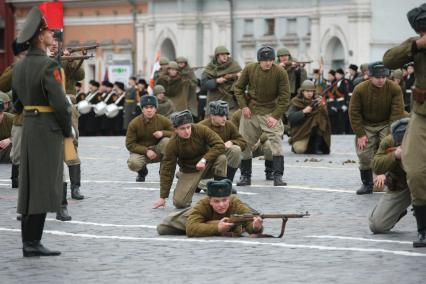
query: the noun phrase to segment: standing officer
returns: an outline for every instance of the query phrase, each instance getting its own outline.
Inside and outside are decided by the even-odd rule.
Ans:
[[[426,4],[422,4],[419,8],[415,8],[408,12],[407,17],[412,27],[421,37],[413,37],[408,39],[398,46],[387,51],[384,56],[383,61],[386,66],[393,69],[400,68],[405,64],[414,61],[414,65],[416,72],[416,80],[412,95],[413,101],[412,114],[405,138],[402,144],[402,163],[407,175],[407,180],[411,193],[414,212],[417,222],[418,236],[418,240],[413,243],[414,247],[426,247],[426,140],[425,136],[426,130],[426,71],[424,67],[426,63]]]
[[[178,181],[175,188],[173,198],[173,203],[176,208],[182,208],[189,207],[192,201],[193,195],[201,179],[208,178],[213,176],[215,180],[221,180],[226,178],[226,170],[227,164],[225,154],[225,147],[221,138],[213,131],[202,125],[193,124],[193,117],[189,110],[186,110],[172,114],[172,123],[176,134],[169,140],[163,160],[160,176],[160,199],[154,203],[154,208],[164,207],[166,203],[166,199],[169,195],[175,173],[176,165],[180,167],[178,174]]]
[[[251,185],[252,159],[252,150],[262,133],[266,133],[270,142],[273,155],[274,186],[282,186],[287,184],[282,179],[284,171],[284,162],[283,137],[284,127],[281,118],[288,108],[290,95],[288,78],[287,73],[284,69],[274,64],[275,52],[273,48],[267,46],[259,49],[257,55],[258,62],[247,64],[235,86],[235,95],[243,114],[239,130],[243,137],[247,142],[247,146],[243,152],[241,166],[241,173],[243,178],[238,185]],[[248,86],[248,95],[244,94]]]
[[[307,78],[307,73],[305,68],[301,65],[296,63],[294,58],[292,57],[288,48],[283,47],[277,50],[277,64],[282,67],[287,71],[290,87],[290,93],[292,98],[296,96],[301,85]]]
[[[167,118],[157,113],[158,102],[155,96],[147,95],[141,98],[140,106],[142,109],[142,114],[133,119],[130,123],[126,135],[126,148],[130,151],[130,156],[127,162],[129,169],[138,173],[136,180],[138,182],[144,182],[147,174],[148,174],[147,165],[149,163],[161,162],[169,139],[173,134],[172,124]]]
[[[123,128],[125,130],[127,130],[128,125],[132,119],[136,117],[137,99],[138,101],[137,95],[136,82],[137,78],[133,76],[129,78],[128,82],[129,88],[128,87],[125,93],[124,109]]]
[[[232,182],[234,178],[236,172],[239,167],[241,160],[241,152],[246,148],[246,142],[238,131],[238,130],[232,122],[227,120],[227,117],[229,113],[228,104],[224,101],[219,100],[217,101],[213,101],[209,103],[209,109],[210,117],[198,123],[205,126],[217,133],[222,139],[225,147],[225,155],[227,158],[227,178]]]
[[[356,137],[355,141],[357,154],[359,159],[359,166],[362,184],[361,188],[356,193],[360,195],[372,193],[373,187],[373,178],[371,165],[374,155],[378,148],[381,140],[389,133],[389,125],[394,121],[403,117],[404,106],[402,93],[400,88],[397,84],[386,78],[389,74],[389,69],[385,68],[381,62],[376,62],[369,65],[369,70],[370,80],[361,83],[355,87],[350,103],[349,114],[351,125]]]
[[[33,7],[28,14],[22,30],[17,39],[17,43],[29,42],[30,46],[27,56],[16,64],[13,70],[12,90],[17,98],[17,107],[24,110],[24,117],[21,150],[21,166],[18,205],[17,212],[22,214],[21,229],[23,245],[23,253],[24,257],[59,255],[59,251],[50,251],[41,244],[42,233],[47,212],[57,212],[60,208],[62,193],[64,150],[64,137],[71,137],[71,107],[66,98],[62,84],[60,65],[46,55],[47,50],[53,43],[53,33],[49,29],[38,7]]]

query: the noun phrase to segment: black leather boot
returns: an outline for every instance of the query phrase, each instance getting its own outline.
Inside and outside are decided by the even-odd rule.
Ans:
[[[71,165],[73,166],[69,166],[69,171],[71,187],[71,196],[73,199],[80,200],[84,199],[84,196],[80,194],[81,176],[81,172],[80,165]]]
[[[368,170],[360,170],[360,173],[362,184],[361,188],[356,191],[356,194],[360,195],[367,194],[371,194],[373,191],[373,177],[372,170],[370,169]]]
[[[235,174],[238,169],[239,168],[233,168],[228,166],[227,169],[227,179],[228,179],[232,182],[233,182]]]
[[[413,247],[426,247],[426,205],[420,206],[413,205],[414,213],[417,223],[418,236],[418,240],[417,240],[413,242]]]
[[[23,243],[23,256],[26,257],[47,256],[57,256],[61,254],[61,252],[57,251],[53,251],[48,249],[42,245],[40,241],[26,241],[24,242]]]
[[[11,177],[12,188],[18,188],[19,184],[19,165],[16,165],[12,164]]]
[[[271,160],[265,160],[265,176],[266,180],[274,180],[274,177],[273,172],[274,174],[273,167],[273,161]]]
[[[73,218],[68,214],[67,205],[68,205],[67,198],[67,184],[65,181],[63,184],[63,197],[61,205],[60,211],[56,213],[56,219],[62,221],[69,221]]]
[[[286,186],[287,184],[286,182],[282,180],[284,172],[284,157],[282,156],[273,156],[273,160],[274,178],[274,186]]]
[[[248,159],[246,160],[242,160],[241,162],[240,169],[241,173],[240,180],[241,181],[237,182],[237,186],[244,186],[251,185],[252,164],[252,159]]]
[[[148,171],[146,166],[144,167],[139,171],[138,170],[138,175],[136,179],[137,182],[144,182],[145,180],[146,175],[147,177]]]
[[[323,139],[320,135],[315,134],[312,138],[313,139],[312,143],[313,147],[313,154],[318,155],[323,155],[324,153],[322,149]]]

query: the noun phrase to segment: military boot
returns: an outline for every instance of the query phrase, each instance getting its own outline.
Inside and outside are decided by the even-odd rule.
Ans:
[[[16,165],[12,164],[12,168],[11,177],[12,188],[18,188],[19,184],[19,165]]]
[[[227,169],[227,179],[228,179],[232,182],[233,182],[235,174],[238,168],[233,168],[228,166]]]
[[[148,172],[147,168],[145,165],[139,172],[138,170],[138,175],[136,179],[137,182],[144,182],[145,180],[146,175],[147,177]]]
[[[265,176],[266,180],[274,180],[274,177],[273,172],[274,174],[273,167],[273,161],[271,160],[265,160]]]
[[[241,173],[240,180],[241,181],[237,182],[237,186],[242,186],[251,185],[252,164],[252,159],[248,159],[246,160],[242,160],[241,162],[240,169]]]
[[[81,176],[81,172],[80,165],[71,165],[73,166],[69,166],[69,170],[71,186],[71,196],[73,199],[80,200],[84,199],[84,196],[80,194]]]
[[[360,170],[360,173],[362,184],[361,188],[356,191],[356,194],[360,195],[367,194],[371,194],[373,191],[373,179],[372,170],[370,169],[368,170]]]
[[[286,186],[287,184],[286,182],[282,180],[284,172],[284,157],[282,156],[273,156],[273,160],[274,178],[274,186]]]
[[[56,219],[60,221],[69,221],[73,218],[68,214],[67,205],[68,205],[67,198],[67,184],[65,181],[63,184],[63,193],[61,206],[60,211],[56,213]]]
[[[313,141],[313,154],[318,155],[323,155],[324,153],[322,149],[323,142],[323,138],[319,135],[316,134],[312,137]]]
[[[47,256],[57,256],[61,254],[61,252],[57,251],[53,251],[48,249],[42,245],[40,241],[24,241],[23,244],[23,256],[26,257]]]
[[[417,223],[418,236],[418,240],[414,241],[413,243],[413,247],[426,247],[426,205],[420,206],[413,205],[414,213]]]

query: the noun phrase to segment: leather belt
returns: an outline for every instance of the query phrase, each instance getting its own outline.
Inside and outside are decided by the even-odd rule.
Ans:
[[[125,102],[128,103],[135,103],[135,100],[133,99],[126,99]]]
[[[423,104],[426,99],[426,90],[415,87],[412,91],[412,96],[413,100],[421,104]]]
[[[54,109],[50,106],[24,106],[24,110],[27,111],[36,111],[42,113],[49,113],[54,112]]]

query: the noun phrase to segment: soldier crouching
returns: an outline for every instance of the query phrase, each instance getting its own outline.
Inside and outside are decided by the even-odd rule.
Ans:
[[[141,98],[140,103],[142,113],[129,123],[126,135],[126,148],[130,151],[130,156],[127,162],[129,169],[138,173],[136,180],[138,182],[144,182],[145,178],[148,173],[147,166],[148,163],[152,163],[161,162],[164,155],[166,146],[169,141],[169,137],[173,135],[171,122],[165,117],[156,113],[158,105],[157,97],[146,95]]]
[[[306,80],[302,84],[298,95],[292,99],[287,115],[290,126],[290,130],[291,136],[289,140],[289,144],[292,145],[292,150],[297,154],[329,154],[330,150],[331,136],[331,128],[326,106],[321,103],[321,97],[316,97],[315,94],[316,88],[313,82]]]
[[[165,207],[167,197],[168,198],[175,174],[176,166],[178,164],[180,168],[178,174],[179,178],[174,191],[173,199],[173,203],[176,208],[185,208],[191,205],[193,195],[201,179],[213,177],[216,180],[221,180],[226,178],[227,172],[227,160],[224,154],[225,148],[223,141],[215,132],[204,126],[193,124],[193,118],[190,110],[186,110],[172,114],[172,119],[174,130],[176,134],[172,137],[167,145],[161,168],[160,177],[160,199],[155,202],[153,208]]]
[[[374,157],[372,166],[373,170],[376,175],[375,185],[379,187],[386,185],[388,190],[382,196],[370,215],[369,220],[369,226],[371,231],[376,234],[389,232],[401,218],[407,214],[407,209],[411,202],[410,190],[407,183],[406,174],[402,166],[401,156],[402,150],[401,145],[409,120],[408,118],[404,118],[395,122],[391,126],[391,135],[386,136],[382,141],[376,154]]]
[[[158,235],[186,235],[189,237],[199,237],[218,236],[222,235],[227,236],[238,236],[245,232],[251,234],[263,232],[263,220],[259,217],[254,217],[252,221],[246,222],[238,226],[228,222],[228,218],[233,214],[247,214],[252,213],[252,209],[247,206],[236,196],[231,196],[232,182],[226,179],[219,181],[210,181],[207,185],[207,193],[208,197],[206,197],[197,202],[194,207],[185,209],[177,212],[172,213],[161,221],[157,228]]]

